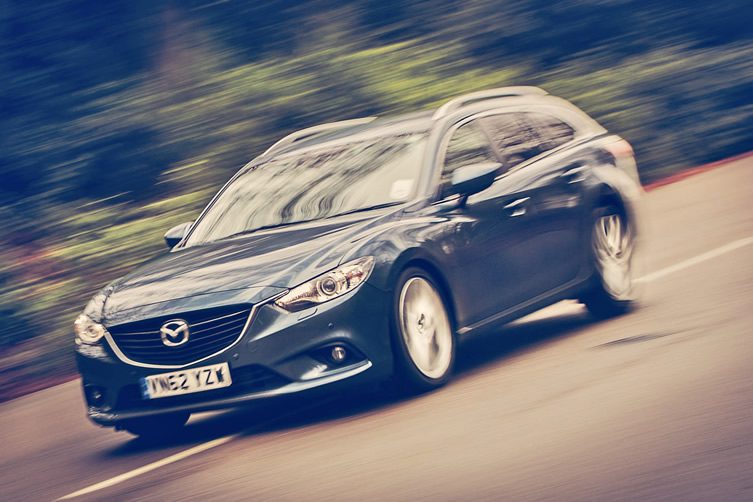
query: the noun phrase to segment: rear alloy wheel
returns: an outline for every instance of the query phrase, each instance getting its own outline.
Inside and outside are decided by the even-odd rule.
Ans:
[[[594,214],[591,241],[591,248],[594,271],[593,283],[589,291],[583,295],[582,300],[593,315],[603,318],[610,317],[624,313],[632,307],[634,299],[633,264],[634,246],[634,233],[632,227],[624,214],[614,206],[597,209]]]
[[[398,290],[395,326],[396,336],[396,364],[401,387],[408,392],[422,392],[441,386],[448,380],[451,373],[455,355],[455,338],[451,320],[444,298],[429,276],[421,269],[408,269],[401,276]]]
[[[186,412],[167,414],[143,417],[127,420],[119,424],[118,428],[140,437],[150,439],[165,439],[179,435],[191,415]]]

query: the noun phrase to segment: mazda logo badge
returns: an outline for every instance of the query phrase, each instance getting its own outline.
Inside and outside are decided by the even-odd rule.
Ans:
[[[165,346],[172,347],[180,346],[188,342],[190,334],[188,323],[180,318],[165,322],[160,329],[160,333],[162,342]]]

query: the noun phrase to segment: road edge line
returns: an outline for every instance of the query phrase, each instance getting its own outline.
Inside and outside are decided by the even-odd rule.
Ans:
[[[705,173],[720,168],[725,167],[732,163],[752,157],[753,157],[753,151],[749,151],[743,153],[698,166],[687,168],[665,177],[643,185],[643,189],[647,192],[672,184],[679,182],[696,175]]]

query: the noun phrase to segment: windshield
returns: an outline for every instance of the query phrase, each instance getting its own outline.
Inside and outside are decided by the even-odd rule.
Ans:
[[[346,213],[408,201],[413,194],[419,174],[426,141],[425,134],[409,134],[380,138],[301,153],[294,152],[250,166],[223,191],[198,222],[186,242],[188,246],[212,241],[265,228],[330,217]]]

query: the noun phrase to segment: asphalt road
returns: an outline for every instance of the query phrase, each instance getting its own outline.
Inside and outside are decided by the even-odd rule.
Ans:
[[[149,443],[88,424],[77,382],[71,382],[0,405],[0,498],[7,500],[51,500],[85,490],[80,499],[177,500],[187,499],[320,500],[430,499],[623,500],[658,499],[699,500],[753,500],[753,207],[750,187],[753,180],[753,159],[749,158],[650,192],[646,199],[649,221],[644,303],[636,312],[607,322],[592,322],[577,303],[562,303],[515,324],[495,335],[469,341],[459,352],[459,374],[446,389],[410,400],[396,401],[373,394],[342,396],[318,403],[291,401],[193,418],[184,435],[167,445]]]

